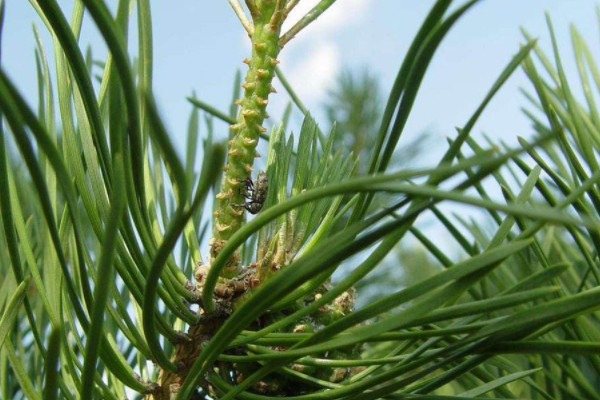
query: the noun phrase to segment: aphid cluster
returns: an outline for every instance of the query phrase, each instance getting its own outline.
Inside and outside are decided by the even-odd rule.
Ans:
[[[255,181],[253,181],[250,176],[245,179],[245,193],[242,193],[247,200],[244,204],[236,204],[236,205],[244,208],[252,214],[257,214],[262,208],[266,200],[268,189],[268,179],[266,173],[260,170]]]

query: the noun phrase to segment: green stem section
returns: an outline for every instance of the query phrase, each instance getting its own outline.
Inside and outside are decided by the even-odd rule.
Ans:
[[[211,254],[212,258],[216,257],[226,242],[242,225],[244,218],[244,187],[246,179],[251,176],[253,161],[256,156],[256,148],[260,134],[266,131],[262,125],[264,120],[267,116],[266,109],[269,94],[273,92],[271,83],[275,74],[275,67],[278,63],[277,56],[280,50],[279,43],[279,37],[281,29],[281,21],[277,14],[277,5],[273,2],[266,2],[260,5],[260,13],[254,16],[254,32],[252,36],[252,58],[243,60],[249,67],[243,86],[243,97],[237,101],[241,108],[237,121],[231,128],[235,134],[228,144],[228,160],[226,165],[220,193],[216,196],[218,206],[214,214],[214,235],[211,244]],[[230,260],[223,276],[230,277],[235,275],[240,258],[234,255]]]

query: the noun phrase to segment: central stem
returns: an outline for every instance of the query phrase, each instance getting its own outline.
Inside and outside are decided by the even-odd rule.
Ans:
[[[281,23],[272,23],[272,17],[276,7],[270,7],[263,5],[261,12],[254,21],[254,31],[252,37],[252,58],[243,60],[249,67],[243,86],[243,97],[237,102],[241,107],[236,124],[230,126],[234,133],[228,147],[228,160],[226,165],[220,193],[216,196],[218,203],[214,216],[214,232],[211,244],[211,256],[215,257],[226,242],[242,225],[244,218],[244,209],[240,206],[244,203],[245,179],[251,176],[254,158],[257,156],[256,149],[260,134],[266,130],[263,126],[264,119],[267,117],[266,108],[269,96],[274,90],[271,84],[275,73],[275,67],[278,63],[277,56],[279,52],[279,37],[281,29]],[[240,257],[234,256],[229,262],[222,276],[230,277],[235,275]]]
[[[239,0],[231,0],[234,9],[251,38],[252,48],[251,58],[243,60],[249,67],[243,85],[243,97],[235,102],[241,107],[235,124],[231,126],[233,134],[228,144],[228,156],[220,192],[216,196],[216,208],[214,214],[214,230],[210,245],[211,261],[217,256],[225,244],[244,222],[246,180],[252,175],[254,159],[257,155],[256,148],[261,134],[267,130],[262,125],[267,116],[266,109],[270,93],[274,92],[272,81],[275,75],[275,68],[278,63],[277,57],[282,47],[301,30],[328,8],[336,0],[322,0],[286,34],[281,36],[282,25],[289,12],[298,4],[298,0],[246,0],[247,8],[252,17],[252,24],[248,21]],[[205,321],[189,328],[186,341],[175,344],[175,353],[170,360],[178,367],[176,372],[161,368],[157,386],[146,395],[145,399],[162,400],[172,399],[179,391],[196,359],[202,350],[202,344],[211,339],[227,317],[223,313],[205,317]],[[221,275],[224,281],[237,282],[232,280],[239,273],[240,256],[237,252],[228,261]],[[210,267],[210,263],[201,265],[196,273],[196,292],[201,293],[206,274]],[[197,384],[209,393],[212,391],[210,381],[203,378]]]

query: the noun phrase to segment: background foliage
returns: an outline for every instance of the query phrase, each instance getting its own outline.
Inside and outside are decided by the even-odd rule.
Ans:
[[[417,170],[397,163],[397,148],[426,69],[447,32],[477,0],[452,6],[452,1],[437,1],[412,42],[383,108],[372,78],[342,77],[326,109],[339,125],[330,131],[318,128],[279,70],[278,75],[294,106],[307,114],[301,127],[291,127],[286,112],[275,129],[260,136],[269,146],[264,158],[270,187],[263,210],[237,230],[214,258],[199,251],[210,239],[213,199],[218,190],[228,144],[216,140],[212,130],[238,117],[234,102],[229,112],[218,111],[201,100],[192,98],[186,159],[178,158],[152,98],[152,26],[149,1],[121,1],[114,16],[102,1],[77,1],[69,23],[54,0],[31,2],[54,37],[53,49],[36,48],[39,94],[36,110],[30,108],[4,71],[0,69],[0,207],[3,280],[0,284],[0,398],[162,398],[166,389],[177,398],[264,399],[283,395],[301,399],[456,398],[598,398],[600,370],[598,236],[600,202],[598,156],[600,120],[596,105],[600,76],[592,55],[575,28],[571,29],[580,82],[567,82],[556,41],[548,57],[524,31],[524,41],[470,119],[462,123],[436,167]],[[470,136],[479,117],[507,78],[521,67],[532,82],[525,94],[534,134],[515,148]],[[241,264],[260,276],[260,284],[228,299],[226,316],[211,313],[225,263],[241,246]],[[85,13],[99,27],[111,54],[100,62],[76,44]],[[487,214],[483,220],[443,212],[439,205],[449,202],[473,206]],[[454,239],[443,246],[423,225],[433,222]],[[378,289],[402,268],[404,279],[387,292]],[[137,29],[137,49],[127,50],[130,25]],[[353,311],[354,288],[358,288],[359,306]],[[170,373],[184,380],[171,382],[164,379]],[[583,98],[575,96],[575,84],[582,87]],[[47,53],[53,52],[56,65],[49,65]],[[198,136],[200,124],[206,125],[207,135]],[[199,276],[196,265],[211,266]],[[420,247],[404,245],[411,236]],[[189,359],[176,358],[191,348]]]

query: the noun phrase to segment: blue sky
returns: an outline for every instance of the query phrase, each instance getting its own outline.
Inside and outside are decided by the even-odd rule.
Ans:
[[[540,38],[540,45],[549,52],[551,46],[543,12],[547,10],[553,21],[571,79],[576,81],[576,71],[572,62],[569,34],[569,23],[574,23],[594,50],[600,49],[594,0],[488,0],[482,2],[460,20],[443,42],[430,67],[405,131],[408,138],[414,138],[425,130],[440,138],[454,135],[454,127],[463,125],[484,96],[488,89],[523,41],[519,28],[524,27],[534,36]],[[200,98],[226,111],[231,100],[232,82],[236,69],[246,67],[240,62],[249,53],[248,39],[226,0],[194,0],[151,1],[154,27],[154,86],[161,112],[181,153],[190,106],[184,98],[194,91]],[[338,0],[323,17],[304,31],[283,50],[281,67],[313,113],[319,118],[326,91],[333,83],[331,77],[345,67],[359,69],[366,67],[380,76],[384,94],[388,91],[408,46],[425,15],[434,2],[429,0]],[[35,85],[33,23],[41,30],[47,54],[51,55],[51,40],[27,0],[8,0],[3,49],[3,65],[30,101],[35,104]],[[527,102],[517,89],[528,85],[520,70],[498,95],[475,129],[514,144],[517,135],[528,136],[531,132],[528,122],[519,109]],[[105,50],[90,20],[86,19],[81,44],[91,44],[97,57],[103,57]],[[288,99],[281,89],[271,100],[271,113],[274,123]],[[58,1],[69,14],[73,1]],[[299,7],[309,8],[315,0],[302,0]],[[224,133],[227,126],[216,121],[217,132]]]

